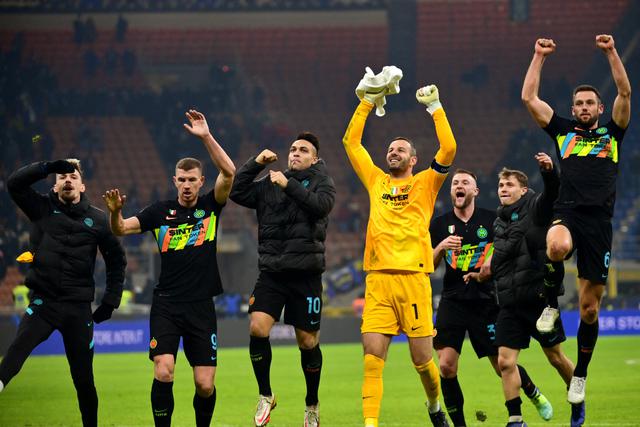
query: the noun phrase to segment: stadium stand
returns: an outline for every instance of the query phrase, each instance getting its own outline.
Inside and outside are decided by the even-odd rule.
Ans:
[[[361,256],[368,201],[343,152],[341,138],[355,104],[354,85],[367,65],[377,70],[386,64],[394,48],[382,1],[259,2],[263,8],[245,8],[249,2],[218,1],[174,2],[126,2],[126,10],[140,12],[126,16],[128,27],[123,32],[116,27],[115,2],[91,2],[95,14],[73,15],[75,1],[33,2],[28,13],[67,12],[66,21],[51,20],[52,24],[24,28],[8,27],[0,30],[0,47],[3,59],[2,105],[8,113],[1,120],[6,139],[0,171],[3,178],[18,165],[40,158],[78,156],[91,168],[90,198],[98,202],[103,189],[118,186],[135,191],[139,208],[151,200],[171,193],[170,173],[176,158],[187,153],[206,156],[186,140],[181,125],[184,111],[192,105],[207,113],[215,134],[231,154],[237,166],[266,147],[282,152],[299,130],[310,130],[320,136],[321,153],[336,181],[338,192],[327,244],[328,267],[337,268]],[[559,52],[545,67],[542,95],[559,111],[567,110],[571,87],[581,81],[600,54],[593,47],[593,31],[615,33],[632,4],[629,0],[612,0],[603,8],[593,1],[567,0],[560,10],[552,0],[531,2],[526,20],[512,20],[509,0],[455,1],[417,1],[415,67],[418,84],[437,82],[459,145],[456,166],[472,169],[480,174],[482,205],[494,206],[495,172],[505,165],[529,170],[531,155],[541,149],[552,150],[544,134],[534,128],[519,98],[521,81],[541,28],[558,42]],[[619,254],[625,259],[640,261],[638,216],[640,212],[638,160],[638,130],[630,128],[621,165],[625,183],[619,194],[615,222]],[[365,142],[377,164],[383,162],[387,142],[399,133],[415,139],[424,167],[436,148],[430,121],[419,107],[394,112],[394,99],[389,99],[389,114],[382,120],[371,118]],[[222,221],[223,232],[255,238],[255,220],[248,211],[230,203]],[[79,44],[71,21],[95,18],[95,34]],[[221,18],[220,10],[232,10],[256,18],[235,26]],[[203,11],[179,25],[171,22],[171,12]],[[629,76],[639,74],[637,53],[628,55]],[[166,12],[161,20],[142,21],[149,8]],[[0,12],[25,13],[28,9],[2,6]],[[346,12],[351,21],[342,23],[334,18]],[[442,191],[439,206],[446,206],[448,195]],[[23,144],[37,136],[40,144]],[[125,52],[132,65],[124,65]],[[401,84],[403,92],[415,89]],[[211,13],[208,23],[201,13]],[[336,13],[317,13],[317,8]],[[282,158],[277,167],[285,168]]]

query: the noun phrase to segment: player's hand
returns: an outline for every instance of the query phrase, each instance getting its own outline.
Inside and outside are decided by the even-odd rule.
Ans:
[[[103,303],[98,307],[96,309],[92,315],[93,321],[97,324],[109,319],[110,319],[115,308],[109,304]]]
[[[465,284],[468,284],[473,280],[477,282],[482,282],[480,273],[478,272],[472,272],[465,274],[463,277]]]
[[[121,210],[126,201],[126,195],[122,195],[119,193],[119,189],[113,189],[105,192],[105,193],[102,197],[109,211],[113,213],[117,212]]]
[[[544,152],[540,152],[535,155],[535,158],[538,163],[541,170],[549,171],[553,169],[553,162],[550,156]]]
[[[426,106],[427,110],[432,115],[437,109],[442,108],[439,98],[439,93],[438,89],[436,85],[429,85],[416,90],[416,98],[418,102]]]
[[[274,162],[278,159],[277,154],[268,149],[264,149],[256,158],[256,162],[262,165],[264,165],[269,164]]]
[[[57,161],[47,162],[46,161],[45,168],[48,174],[52,173],[61,174],[66,174],[75,172],[76,170],[75,166],[67,160],[55,160]]]
[[[596,46],[601,49],[605,52],[611,50],[613,50],[615,46],[613,36],[605,34],[601,34],[596,36]]]
[[[540,54],[546,57],[555,51],[556,45],[553,39],[549,39],[541,38],[536,41],[534,49],[535,53]]]
[[[278,171],[269,171],[270,175],[270,179],[272,183],[279,186],[284,189],[287,186],[288,180],[284,174],[282,172]]]
[[[439,244],[443,248],[441,249],[450,250],[457,250],[461,249],[462,243],[462,236],[450,235]]]
[[[210,134],[209,128],[205,117],[203,114],[195,110],[192,109],[185,113],[188,120],[189,120],[189,124],[183,124],[184,128],[193,135],[202,138],[204,138]]]

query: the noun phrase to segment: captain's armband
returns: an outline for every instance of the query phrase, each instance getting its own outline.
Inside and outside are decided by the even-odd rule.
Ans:
[[[448,174],[450,169],[451,165],[445,166],[440,164],[434,159],[432,162],[430,167],[440,174]]]

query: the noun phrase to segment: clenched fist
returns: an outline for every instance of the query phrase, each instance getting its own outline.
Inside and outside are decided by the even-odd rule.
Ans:
[[[257,155],[256,162],[262,165],[264,165],[269,164],[274,162],[278,159],[277,154],[268,149],[264,149],[258,156]]]

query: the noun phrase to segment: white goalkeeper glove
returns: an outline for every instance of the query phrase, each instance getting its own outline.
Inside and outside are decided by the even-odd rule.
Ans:
[[[439,98],[439,94],[438,89],[436,85],[428,85],[417,90],[416,94],[416,98],[418,102],[426,106],[427,110],[432,116],[437,109],[442,108]]]
[[[366,72],[356,88],[356,94],[359,99],[365,99],[371,103],[375,104],[377,100],[388,94],[387,81],[382,74],[375,75],[369,66],[365,68]]]

